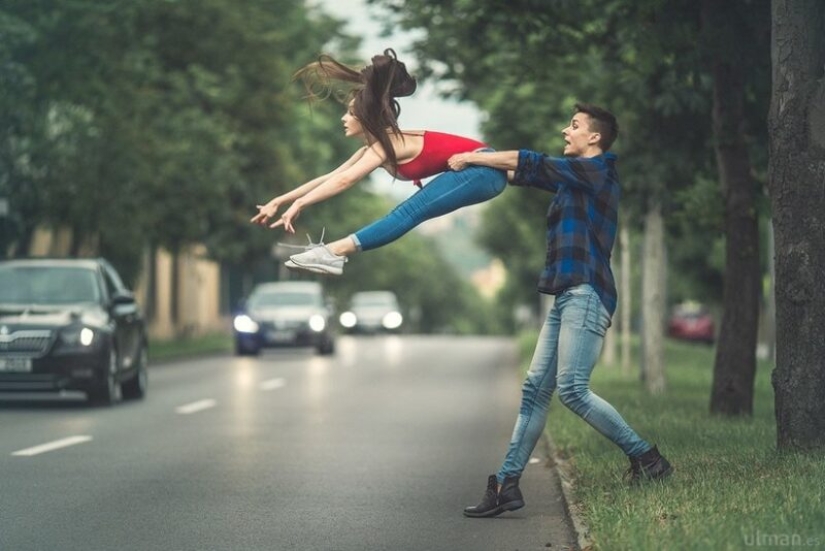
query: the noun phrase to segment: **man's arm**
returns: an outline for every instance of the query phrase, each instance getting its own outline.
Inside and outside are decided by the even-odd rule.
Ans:
[[[518,165],[519,153],[516,149],[511,151],[491,152],[469,152],[453,155],[448,161],[449,167],[453,170],[462,170],[469,165],[476,165],[489,167],[510,172],[515,171]]]

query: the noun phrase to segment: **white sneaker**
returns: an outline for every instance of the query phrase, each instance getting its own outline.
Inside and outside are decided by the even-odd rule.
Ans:
[[[307,271],[315,273],[325,274],[328,273],[319,269],[312,268],[312,269],[299,266],[289,259],[285,261],[284,265],[288,268],[292,270],[296,270]]]
[[[343,270],[343,264],[349,260],[346,256],[340,256],[333,253],[324,244],[320,244],[304,252],[292,255],[285,265],[293,269],[297,268],[316,273],[322,273],[336,275],[341,275]]]

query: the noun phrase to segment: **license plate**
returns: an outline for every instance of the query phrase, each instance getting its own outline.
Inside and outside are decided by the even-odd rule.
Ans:
[[[295,340],[297,334],[293,331],[284,330],[282,331],[273,331],[268,333],[267,337],[270,342],[277,343],[289,342]]]
[[[0,358],[0,372],[32,372],[32,360],[29,358]]]

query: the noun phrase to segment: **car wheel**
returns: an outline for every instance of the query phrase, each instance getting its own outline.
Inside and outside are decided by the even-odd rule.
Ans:
[[[335,344],[333,338],[329,338],[322,341],[317,347],[317,353],[321,355],[330,355],[334,354],[335,348]]]
[[[118,358],[116,349],[112,346],[110,352],[108,365],[104,380],[94,389],[88,393],[88,398],[90,402],[97,405],[108,406],[112,405],[121,399],[121,390],[116,378],[117,374]]]
[[[122,384],[121,387],[123,397],[129,399],[140,399],[144,398],[148,389],[148,355],[146,346],[142,345],[137,357],[138,364],[134,376],[130,379]]]
[[[260,352],[260,347],[253,345],[247,345],[237,340],[235,348],[235,352],[237,356],[258,356]]]

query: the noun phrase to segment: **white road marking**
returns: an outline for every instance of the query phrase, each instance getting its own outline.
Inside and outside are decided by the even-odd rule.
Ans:
[[[70,446],[92,441],[92,436],[79,435],[58,440],[17,451],[12,453],[13,456],[32,456],[40,454]]]
[[[212,399],[204,399],[185,405],[176,408],[176,412],[180,414],[190,414],[214,407],[218,403]]]
[[[259,387],[261,390],[266,391],[282,388],[286,385],[286,380],[282,378],[275,378],[277,379],[272,379],[262,382]]]

